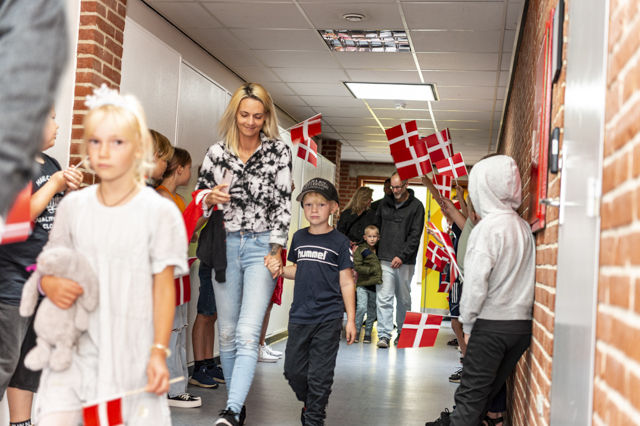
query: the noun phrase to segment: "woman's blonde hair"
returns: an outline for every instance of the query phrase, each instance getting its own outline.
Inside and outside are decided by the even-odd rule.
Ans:
[[[357,214],[359,212],[366,206],[368,202],[371,198],[373,193],[373,189],[365,186],[357,188],[354,194],[344,210],[351,210],[352,212]]]
[[[218,125],[219,134],[225,141],[226,148],[238,156],[239,138],[239,134],[237,126],[236,118],[239,107],[242,100],[249,98],[260,101],[263,104],[266,117],[261,131],[270,139],[275,139],[280,137],[275,108],[271,97],[265,88],[260,85],[255,83],[246,83],[239,87],[233,95]]]
[[[83,122],[84,128],[83,141],[81,147],[81,153],[84,158],[87,154],[87,144],[89,140],[93,135],[98,125],[103,121],[108,118],[112,119],[117,128],[116,130],[117,134],[130,141],[143,152],[141,158],[136,160],[134,174],[137,181],[144,184],[145,179],[151,172],[155,166],[151,135],[147,125],[145,114],[139,102],[131,96],[127,96],[127,108],[111,104],[107,104],[91,109],[86,115]],[[93,171],[88,159],[84,161],[84,167]]]

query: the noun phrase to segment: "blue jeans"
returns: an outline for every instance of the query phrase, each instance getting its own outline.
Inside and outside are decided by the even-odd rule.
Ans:
[[[372,331],[373,325],[376,318],[376,292],[370,291],[363,286],[358,286],[356,289],[356,297],[357,301],[356,310],[356,324],[357,336],[359,336],[365,314],[367,314],[367,319],[365,327],[365,336],[370,336]]]
[[[415,265],[408,265],[404,264],[396,269],[391,268],[391,262],[381,260],[383,284],[377,286],[377,304],[378,326],[378,338],[385,337],[390,339],[393,329],[393,307],[394,295],[397,299],[396,314],[396,322],[399,332],[401,331],[407,311],[411,310],[411,303],[410,284],[414,273]]]
[[[169,397],[175,397],[184,394],[187,388],[189,375],[188,373],[186,347],[186,340],[188,321],[188,305],[186,303],[175,307],[174,322],[170,339],[169,348],[172,352],[170,357],[166,360],[171,379],[183,376],[186,380],[175,383],[171,385],[168,393]]]
[[[220,357],[228,392],[227,408],[240,413],[253,379],[257,362],[260,335],[265,314],[275,287],[276,281],[264,265],[264,257],[269,253],[269,232],[257,233],[241,231],[227,234],[226,248],[227,256],[226,282],[222,283],[213,280],[213,284],[217,306],[219,326]]]

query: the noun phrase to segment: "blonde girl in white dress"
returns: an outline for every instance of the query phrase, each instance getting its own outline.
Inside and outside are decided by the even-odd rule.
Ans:
[[[146,387],[146,392],[122,398],[123,422],[128,426],[146,425],[160,426],[171,425],[166,393],[169,388],[169,374],[166,361],[175,305],[174,273],[187,274],[187,242],[184,224],[179,212],[172,203],[144,185],[145,176],[153,165],[150,136],[143,110],[135,98],[120,95],[104,86],[86,101],[90,109],[84,120],[85,132],[81,149],[89,155],[87,166],[100,177],[100,183],[71,194],[60,203],[49,241],[43,251],[60,246],[70,247],[82,253],[89,261],[99,279],[99,308],[91,313],[89,330],[81,337],[74,354],[72,366],[64,372],[55,372],[45,369],[41,378],[36,411],[39,426],[61,425],[76,426],[81,420],[83,403],[108,398],[127,391]],[[42,279],[41,286],[46,295],[61,308],[68,308],[83,291],[74,281],[48,276]]]

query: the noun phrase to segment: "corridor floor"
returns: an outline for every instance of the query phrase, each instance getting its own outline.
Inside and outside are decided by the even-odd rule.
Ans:
[[[447,377],[460,367],[458,350],[445,344],[455,337],[449,322],[443,322],[435,347],[416,349],[377,349],[375,331],[372,344],[355,343],[349,347],[343,339],[339,350],[334,383],[328,407],[326,425],[331,426],[421,426],[428,420],[433,421],[445,407],[451,408],[453,404],[453,395],[457,385],[449,382]],[[248,426],[298,426],[302,404],[298,402],[283,375],[283,359],[275,363],[258,363],[254,381],[246,402]],[[172,408],[173,426],[189,426],[212,425],[219,411],[225,408],[226,388],[222,385],[217,389],[206,389],[190,386],[189,392],[202,398],[203,406],[199,408],[185,409]],[[273,344],[274,349],[284,352],[286,340]]]

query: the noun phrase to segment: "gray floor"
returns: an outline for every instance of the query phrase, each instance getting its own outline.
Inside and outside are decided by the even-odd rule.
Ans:
[[[369,426],[424,425],[425,421],[437,418],[444,407],[451,409],[456,385],[448,382],[448,376],[460,367],[458,351],[453,347],[447,346],[446,342],[455,337],[449,322],[443,322],[435,347],[416,349],[377,349],[375,336],[371,345],[360,343],[348,346],[344,340],[341,344],[337,362],[335,379],[327,413],[327,426],[346,426],[365,425]],[[276,363],[258,363],[254,381],[246,402],[248,414],[246,423],[250,426],[300,426],[299,416],[302,404],[298,402],[283,376],[283,360]],[[189,393],[202,397],[203,407],[193,409],[171,409],[174,426],[187,426],[212,425],[216,418],[218,411],[225,408],[226,388],[223,384],[217,389],[206,389],[190,386]],[[284,352],[286,340],[273,344],[274,349]]]

